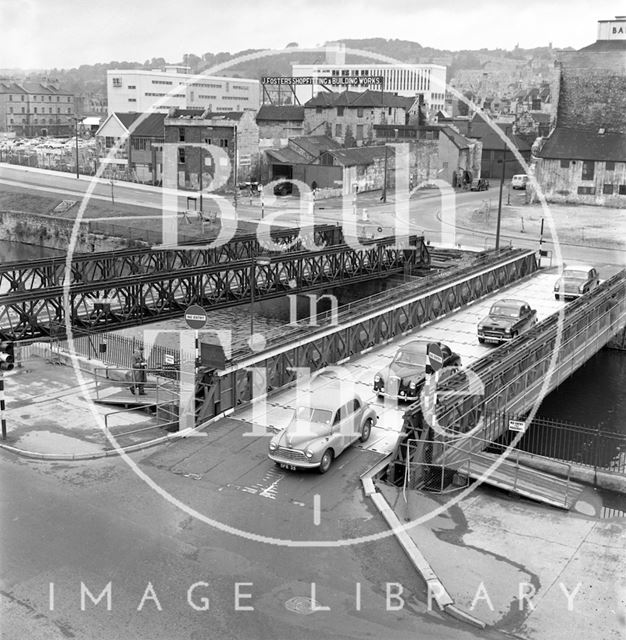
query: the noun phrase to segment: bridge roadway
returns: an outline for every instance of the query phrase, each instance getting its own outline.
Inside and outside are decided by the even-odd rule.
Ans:
[[[83,282],[81,278],[69,287],[69,305],[72,326],[78,331],[94,332],[140,324],[159,318],[180,317],[191,303],[210,309],[248,303],[251,297],[252,275],[251,258],[228,261],[223,258],[216,263],[201,263],[188,266],[156,266],[148,273],[141,272],[107,279],[110,272],[105,270],[93,281]],[[345,244],[333,245],[317,251],[292,251],[270,256],[263,264],[257,263],[255,267],[255,299],[261,299],[385,277],[415,267],[425,267],[429,262],[427,250],[421,237],[414,236],[409,241],[412,247],[406,251],[395,246],[395,240],[391,238],[363,241],[363,248],[356,251]],[[65,333],[66,309],[63,286],[57,284],[29,291],[20,288],[0,296],[0,340],[28,339],[51,335],[62,337]],[[93,307],[96,300],[107,298],[108,305]],[[141,253],[135,254],[152,258],[153,253]]]
[[[495,300],[504,297],[523,298],[536,308],[540,321],[555,312],[565,303],[554,300],[553,285],[557,277],[555,272],[539,272],[534,275],[498,291],[444,318],[415,330],[396,341],[372,350],[345,363],[337,370],[323,372],[313,381],[314,386],[335,386],[338,378],[351,381],[364,399],[376,407],[379,420],[367,443],[354,445],[339,457],[329,472],[321,478],[315,472],[279,470],[267,457],[268,438],[259,434],[259,430],[271,432],[286,425],[295,407],[296,389],[292,387],[272,395],[267,400],[267,416],[260,418],[257,414],[262,404],[250,405],[209,423],[203,431],[207,437],[183,439],[166,457],[178,460],[174,465],[175,474],[194,474],[213,485],[218,492],[211,504],[217,510],[223,501],[236,496],[243,515],[230,524],[246,528],[246,500],[266,500],[265,516],[255,523],[255,532],[267,535],[276,535],[275,509],[280,509],[281,518],[294,518],[294,526],[289,528],[291,538],[311,539],[316,536],[311,514],[305,515],[306,510],[313,510],[314,495],[320,495],[322,512],[328,512],[339,518],[347,516],[333,511],[345,495],[359,496],[358,488],[359,475],[394,450],[402,429],[406,404],[375,397],[372,386],[375,373],[389,363],[401,345],[413,340],[443,341],[461,355],[465,366],[494,351],[494,347],[477,343],[476,326]],[[158,467],[160,455],[155,453],[152,463]]]

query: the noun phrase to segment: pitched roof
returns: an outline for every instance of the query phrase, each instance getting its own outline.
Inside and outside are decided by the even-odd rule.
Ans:
[[[481,140],[483,144],[483,152],[490,150],[501,150],[504,143],[500,137],[489,124],[480,119],[471,122],[471,126],[465,130],[465,135],[470,138],[477,138]],[[508,133],[508,136],[519,152],[531,151],[531,144],[522,136]],[[509,127],[513,127],[511,123],[497,122],[493,123],[505,133]]]
[[[121,123],[126,129],[130,131],[133,123],[139,118],[141,114],[137,112],[131,113],[119,112],[115,112],[114,115]]]
[[[320,92],[314,97],[305,103],[304,108],[331,107],[336,107],[341,106],[353,108],[376,107],[399,107],[408,110],[415,100],[415,98],[400,97],[392,93],[377,91],[367,90],[362,92],[351,91],[337,92]]]
[[[307,153],[317,158],[322,152],[332,149],[335,149],[341,146],[338,142],[324,135],[317,136],[305,136],[290,138],[289,142],[302,149]]]
[[[146,137],[164,137],[164,126],[165,118],[167,117],[165,113],[151,113],[141,120],[131,132],[132,135]]]
[[[464,136],[460,134],[450,127],[449,126],[445,126],[440,129],[443,134],[447,136],[454,145],[459,149],[463,149],[470,148],[470,141]]]
[[[385,146],[363,146],[365,147],[345,148],[329,150],[328,153],[333,156],[337,163],[344,166],[356,166],[370,165],[376,160],[384,159],[385,155]],[[391,157],[393,154],[393,147],[387,147],[387,152]]]
[[[546,141],[538,153],[538,157],[549,159],[567,159],[622,162],[626,161],[626,134],[618,133],[610,133],[599,134],[597,130],[581,130],[562,127],[556,127]]]
[[[622,51],[626,50],[626,40],[599,40],[579,50],[580,51]]]
[[[304,107],[300,106],[286,105],[276,106],[278,105],[262,105],[259,110],[256,117],[257,123],[261,121],[304,121]]]
[[[166,116],[168,119],[205,120],[239,120],[243,117],[244,113],[243,111],[220,112],[210,112],[206,110],[196,109],[188,109],[172,108]]]
[[[288,147],[285,147],[280,149],[269,149],[265,151],[266,155],[271,159],[282,164],[309,164],[309,158]]]

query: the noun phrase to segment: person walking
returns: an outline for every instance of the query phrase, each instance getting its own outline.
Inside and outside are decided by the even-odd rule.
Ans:
[[[143,348],[139,348],[133,353],[132,370],[132,379],[134,384],[130,386],[130,392],[134,395],[136,389],[138,395],[146,395],[144,387],[147,377],[146,372],[147,366],[147,362],[145,362]]]

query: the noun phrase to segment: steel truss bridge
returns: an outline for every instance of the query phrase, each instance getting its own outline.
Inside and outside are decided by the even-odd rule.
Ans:
[[[330,245],[313,252],[296,245],[289,251],[265,255],[266,260],[253,266],[255,251],[263,251],[254,237],[215,249],[122,251],[109,254],[79,255],[72,262],[72,281],[67,289],[67,305],[64,300],[64,260],[56,258],[20,266],[6,265],[1,269],[5,282],[10,282],[9,291],[0,296],[0,340],[21,340],[52,336],[60,338],[65,335],[66,310],[69,310],[71,326],[79,333],[89,333],[142,324],[153,320],[182,316],[189,304],[199,304],[207,310],[248,303],[251,299],[252,286],[257,300],[328,287],[351,284],[425,267],[429,264],[429,254],[422,237],[412,236],[409,240],[409,248],[396,246],[394,238],[362,241],[363,248],[357,251],[343,243]],[[319,232],[318,240],[337,240],[337,228],[327,227]]]
[[[459,470],[472,463],[483,473],[491,469],[496,458],[488,458],[484,451],[500,441],[510,428],[503,416],[521,419],[546,395],[557,387],[624,328],[626,321],[626,269],[602,284],[598,288],[564,307],[562,314],[553,314],[528,331],[473,363],[468,369],[484,385],[484,391],[477,393],[471,382],[471,376],[462,370],[442,376],[436,387],[437,395],[424,394],[426,406],[419,401],[410,406],[405,413],[403,427],[387,477],[398,484],[410,478],[409,486],[416,487],[423,484],[432,468]],[[567,508],[571,505],[565,487],[564,504],[557,504],[555,497],[547,494],[536,498]],[[421,384],[433,384],[432,380]]]
[[[470,265],[448,270],[432,278],[396,288],[355,305],[339,316],[339,324],[327,324],[317,327],[301,327],[268,344],[266,349],[259,353],[237,351],[224,370],[207,372],[197,386],[196,405],[196,422],[200,423],[234,409],[239,405],[294,383],[297,375],[295,368],[304,367],[313,372],[333,364],[339,364],[352,356],[365,352],[409,333],[414,329],[443,317],[474,301],[535,272],[538,267],[534,252],[526,250],[509,249],[496,253],[480,254]],[[266,379],[262,388],[255,387],[252,368],[266,370]]]

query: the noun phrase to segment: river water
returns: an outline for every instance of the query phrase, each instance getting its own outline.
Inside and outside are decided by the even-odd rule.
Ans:
[[[597,354],[556,390],[545,399],[537,412],[538,416],[564,421],[626,435],[626,352],[604,349]],[[59,251],[32,245],[28,245],[0,240],[0,262],[32,259],[63,254]],[[210,326],[214,328],[231,329],[234,335],[247,334],[249,330],[249,315],[240,308],[219,310],[212,316]],[[283,323],[258,313],[254,331],[264,332],[278,326]],[[139,327],[136,332],[138,338],[146,327]],[[176,326],[185,327],[183,319]]]

